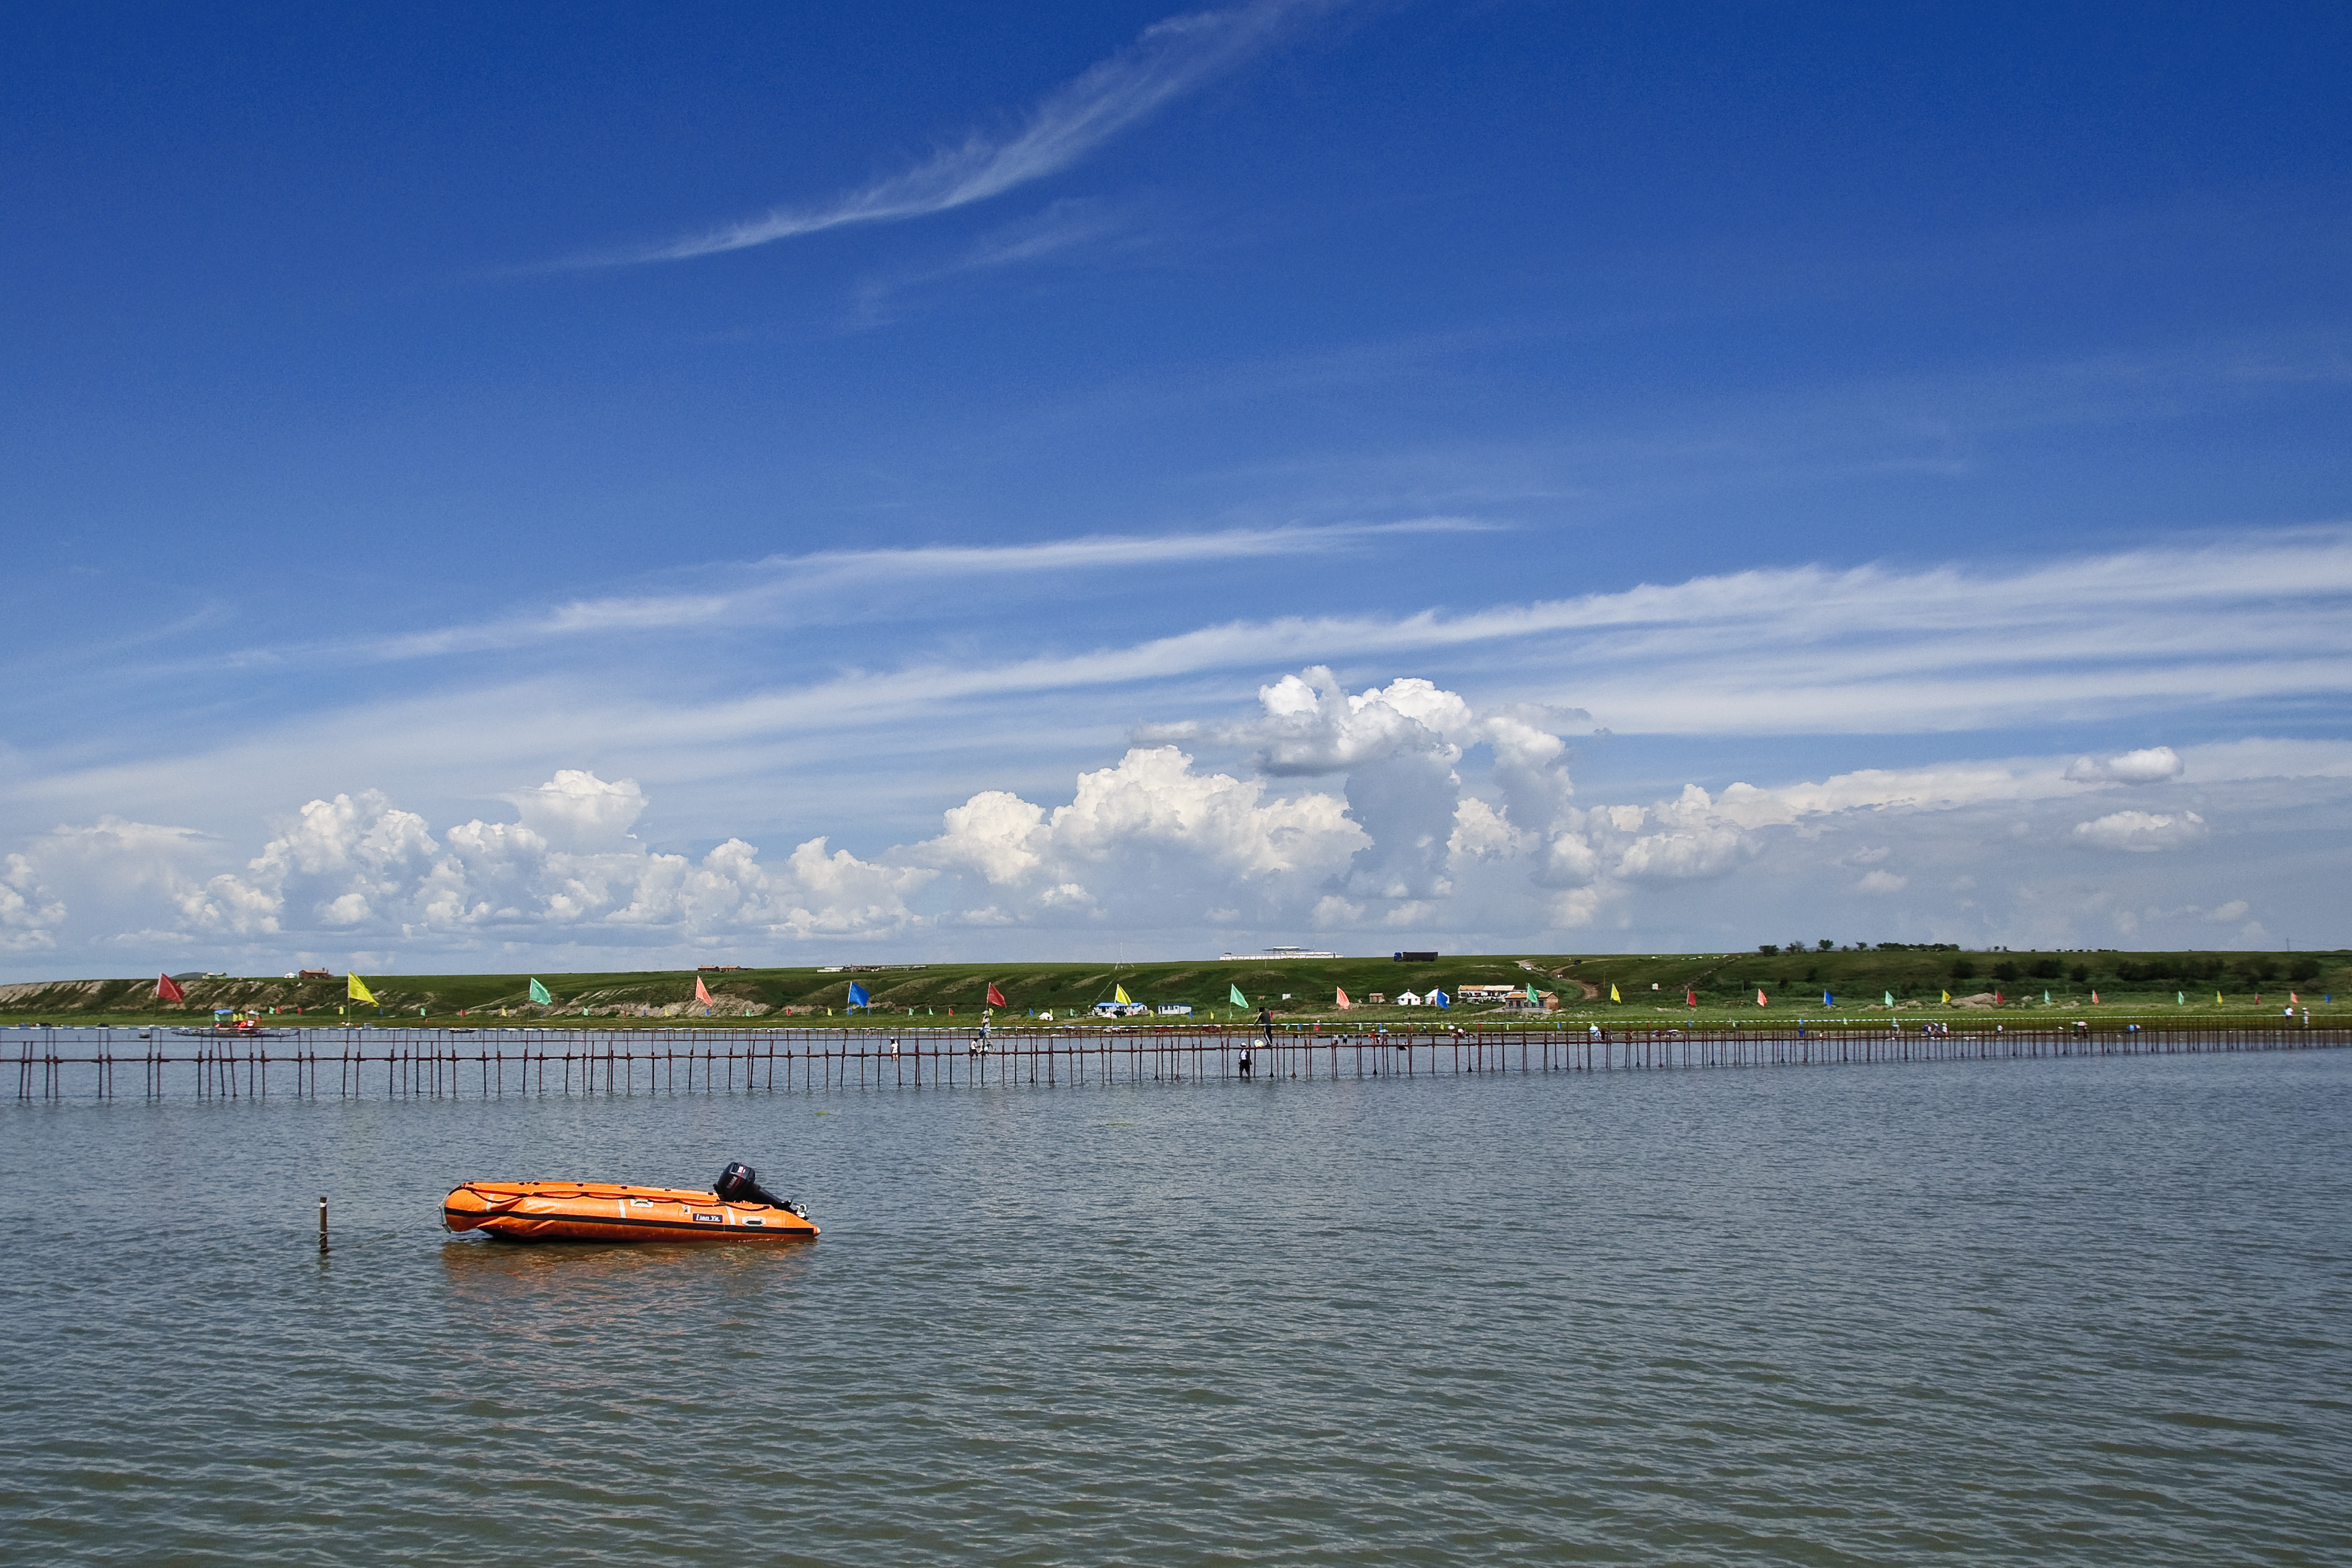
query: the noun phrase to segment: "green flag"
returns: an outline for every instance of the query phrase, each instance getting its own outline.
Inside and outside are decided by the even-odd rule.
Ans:
[[[1891,991],[1885,991],[1884,995],[1884,1005],[1890,1008],[1894,1006],[1895,999],[1892,995]]]
[[[530,982],[530,999],[533,1004],[552,1005],[552,996],[539,979],[533,977]]]
[[[1229,989],[1231,1004],[1236,1007],[1246,1009],[1249,1004],[1247,998],[1240,991],[1237,985],[1229,985]]]

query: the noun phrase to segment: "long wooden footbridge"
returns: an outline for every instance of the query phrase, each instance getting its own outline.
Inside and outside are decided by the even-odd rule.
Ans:
[[[247,1035],[163,1030],[28,1028],[0,1034],[0,1063],[15,1056],[18,1102],[187,1098],[224,1101],[371,1097],[417,1098],[563,1094],[816,1093],[859,1090],[1100,1086],[1108,1084],[1759,1068],[2315,1050],[2352,1046],[2352,1027],[2281,1018],[2275,1024],[1998,1023],[1895,1027],[1881,1021],[1712,1029],[1447,1029],[1404,1031],[1278,1028],[1001,1029],[991,1031],[760,1029],[461,1030],[384,1028],[269,1030]]]

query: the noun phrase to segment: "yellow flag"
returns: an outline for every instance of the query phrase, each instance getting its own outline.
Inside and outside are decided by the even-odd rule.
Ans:
[[[1613,982],[1611,987],[1610,998],[1612,1002],[1621,1002],[1622,998],[1617,987]]]
[[[1950,992],[1947,989],[1942,991],[1941,995],[1942,1002],[1947,1005],[1950,1003],[1952,999]]]
[[[1115,1001],[1120,1004],[1132,1005],[1132,999],[1122,986],[1115,987]]]
[[[355,972],[347,974],[347,996],[350,999],[374,1005],[377,1000],[369,988]]]

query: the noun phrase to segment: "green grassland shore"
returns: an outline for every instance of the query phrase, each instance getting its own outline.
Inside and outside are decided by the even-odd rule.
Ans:
[[[999,1027],[1097,1022],[1088,1010],[1121,987],[1139,1003],[1192,1005],[1191,1017],[1129,1019],[1133,1023],[1243,1024],[1265,1006],[1282,1022],[1362,1028],[1677,1027],[1936,1019],[1958,1025],[2086,1019],[2149,1023],[2282,1022],[2292,994],[2296,1017],[2339,1023],[2352,1009],[2333,998],[2352,981],[2352,952],[2270,953],[1961,950],[1892,945],[1717,954],[1457,956],[1424,962],[1374,958],[1188,961],[1128,964],[971,963],[537,975],[555,1000],[533,1006],[529,975],[364,976],[377,1005],[349,1002],[344,978],[212,977],[184,980],[185,1004],[158,1002],[153,978],[31,982],[0,986],[0,1026],[208,1024],[218,1008],[255,1013],[282,1027],[966,1028],[977,1025],[993,983],[1010,1004],[993,1013]],[[1478,987],[1535,988],[1538,1006],[1470,1001],[1465,989]],[[1399,996],[1438,989],[1454,999],[1449,1009],[1396,1005]],[[871,996],[871,1009],[847,1009],[853,982]],[[708,1012],[694,998],[698,977],[713,998]],[[1246,1009],[1231,1003],[1233,987],[1250,1000]]]

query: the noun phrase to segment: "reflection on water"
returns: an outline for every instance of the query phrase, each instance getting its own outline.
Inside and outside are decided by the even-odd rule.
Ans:
[[[762,1098],[0,1106],[0,1303],[15,1354],[0,1388],[0,1556],[29,1562],[1292,1563],[2330,1563],[2352,1560],[2352,1347],[2342,1306],[2352,1280],[2352,1052],[2294,1056],[1980,1064],[1789,1072],[1369,1082]],[[465,1177],[557,1175],[693,1186],[738,1157],[805,1197],[825,1237],[803,1246],[510,1244],[441,1231],[439,1199]],[[320,1193],[334,1200],[335,1252],[320,1260],[312,1227]]]
[[[451,1303],[459,1310],[496,1313],[587,1312],[603,1318],[662,1306],[666,1291],[696,1295],[791,1289],[809,1275],[811,1249],[821,1243],[757,1244],[666,1240],[626,1244],[587,1242],[508,1242],[478,1234],[446,1239],[436,1250]]]

